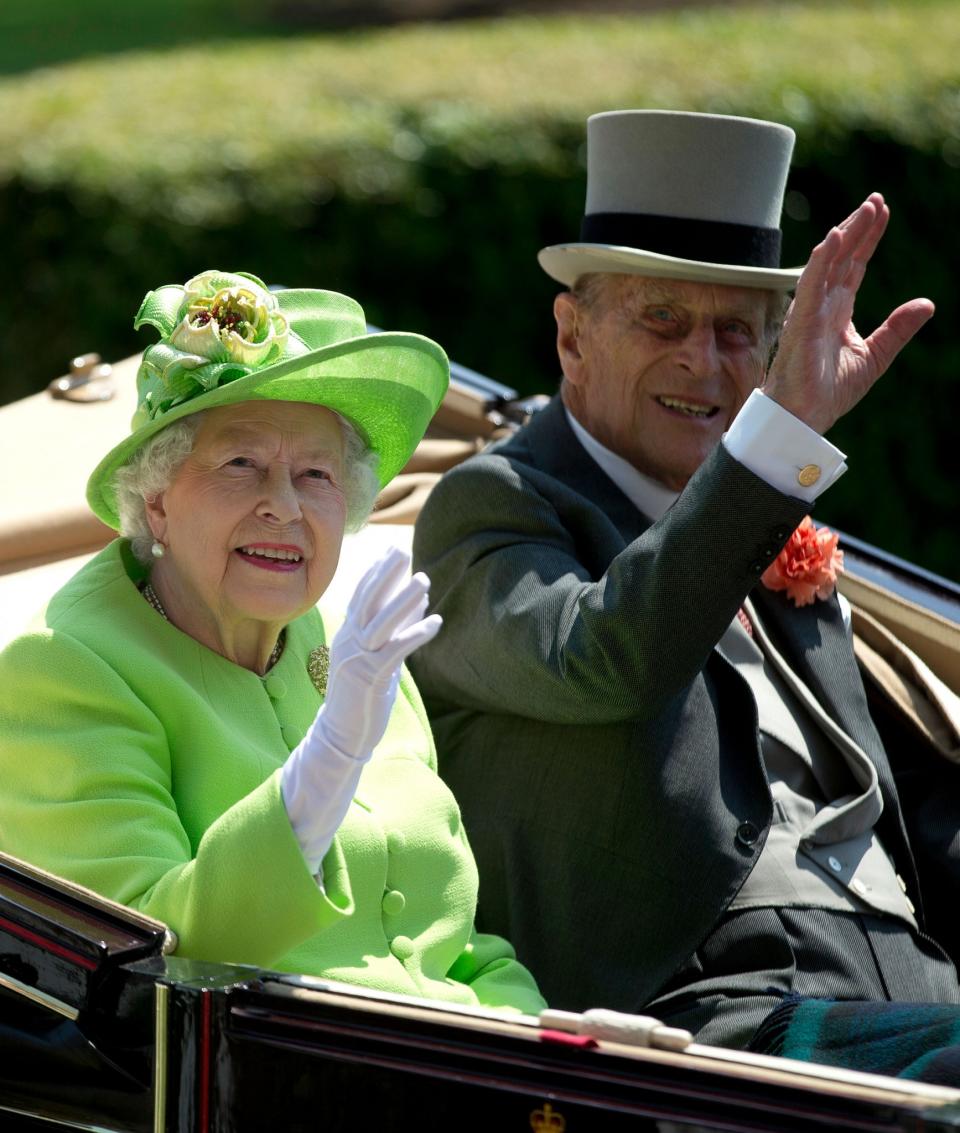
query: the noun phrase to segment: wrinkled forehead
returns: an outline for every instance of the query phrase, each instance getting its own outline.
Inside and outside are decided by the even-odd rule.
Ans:
[[[197,440],[199,446],[239,444],[252,447],[272,448],[282,443],[293,444],[300,450],[322,452],[341,451],[343,447],[343,430],[340,418],[326,407],[305,403],[261,400],[214,408],[204,413]]]
[[[619,308],[628,311],[639,306],[661,304],[673,307],[681,307],[693,313],[708,313],[718,316],[733,316],[762,323],[766,319],[771,300],[776,294],[765,290],[719,284],[621,274],[612,274],[605,277],[609,282],[603,285],[609,300]]]

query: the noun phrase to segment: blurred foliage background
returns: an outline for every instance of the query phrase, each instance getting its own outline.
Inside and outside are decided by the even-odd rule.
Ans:
[[[589,112],[622,107],[669,107],[765,117],[788,123],[799,135],[784,219],[786,264],[800,264],[821,235],[873,189],[883,190],[893,210],[891,226],[862,291],[857,325],[867,332],[902,300],[921,293],[935,299],[939,313],[860,409],[838,425],[830,438],[851,454],[851,470],[821,502],[817,517],[955,579],[960,546],[953,412],[957,409],[960,303],[952,272],[960,257],[960,230],[953,212],[960,173],[960,14],[956,0],[746,4],[647,11],[531,13],[492,18],[323,31],[288,17],[295,4],[174,0],[148,9],[119,0],[5,0],[0,15],[0,234],[6,263],[0,402],[24,396],[63,372],[71,355],[92,349],[113,360],[143,348],[130,323],[144,291],[209,267],[249,270],[278,285],[330,287],[361,299],[371,323],[435,336],[455,359],[524,392],[553,391],[557,378],[550,305],[556,286],[535,264],[540,246],[577,237],[584,196],[584,121]]]

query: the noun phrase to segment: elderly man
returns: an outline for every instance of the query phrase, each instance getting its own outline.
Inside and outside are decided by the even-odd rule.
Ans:
[[[845,469],[844,456],[821,436],[861,399],[934,310],[923,298],[901,305],[866,339],[851,324],[854,297],[889,217],[883,198],[875,193],[815,248],[803,272],[779,268],[779,218],[794,135],[785,126],[748,119],[655,111],[598,114],[588,122],[588,194],[581,242],[543,249],[539,262],[567,287],[553,306],[563,380],[559,396],[517,435],[447,474],[428,501],[415,536],[416,568],[427,572],[446,629],[412,661],[435,727],[442,772],[458,796],[481,872],[481,919],[485,929],[508,934],[555,1006],[647,1010],[712,1042],[743,1045],[784,994],[867,1000],[960,1002],[954,965],[925,931],[917,877],[891,764],[870,714],[828,565],[816,581],[823,599],[797,606],[798,593],[757,584],[820,494]],[[797,287],[773,364],[766,368],[789,290]]]

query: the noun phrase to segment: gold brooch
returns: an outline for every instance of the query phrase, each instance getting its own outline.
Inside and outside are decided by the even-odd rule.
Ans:
[[[310,652],[306,668],[311,680],[321,697],[325,697],[329,672],[330,658],[329,648],[325,645],[321,645]]]

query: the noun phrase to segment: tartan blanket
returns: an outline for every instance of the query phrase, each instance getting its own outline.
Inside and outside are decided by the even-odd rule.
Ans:
[[[821,1000],[790,996],[768,1016],[751,1040],[749,1051],[960,1088],[960,1005]]]

